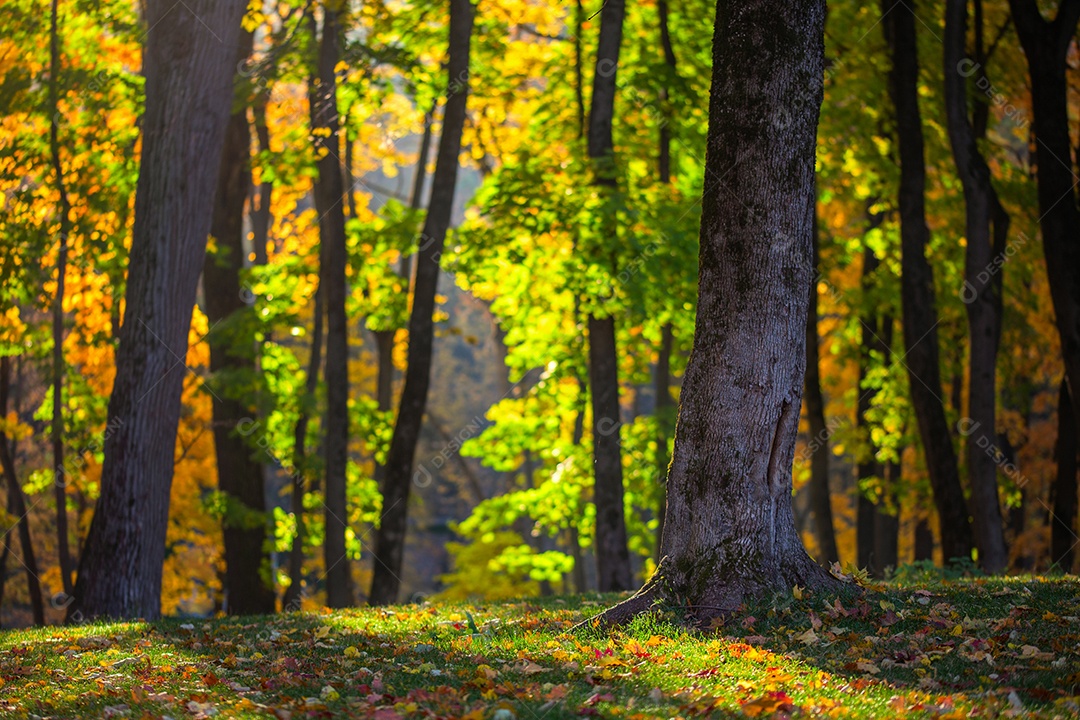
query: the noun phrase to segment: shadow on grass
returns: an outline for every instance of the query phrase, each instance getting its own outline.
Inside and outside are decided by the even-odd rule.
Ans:
[[[104,716],[281,717],[469,718],[473,720],[552,719],[589,715],[646,717],[845,714],[854,717],[892,716],[911,711],[934,715],[1031,711],[1049,716],[1074,713],[1080,658],[1080,586],[1075,579],[1028,581],[1003,579],[922,586],[895,585],[859,593],[852,589],[835,596],[779,597],[753,605],[727,624],[706,632],[681,630],[677,611],[653,613],[614,633],[567,633],[568,627],[619,599],[614,596],[584,596],[504,603],[429,605],[250,618],[51,628],[0,635],[0,716],[100,717]]]

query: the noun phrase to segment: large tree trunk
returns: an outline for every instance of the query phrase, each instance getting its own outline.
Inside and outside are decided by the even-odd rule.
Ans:
[[[60,112],[58,108],[60,68],[60,38],[58,30],[58,0],[51,0],[49,95],[51,114],[49,138],[51,158],[59,200],[59,242],[57,256],[57,282],[52,311],[53,352],[52,357],[52,411],[51,436],[53,460],[58,560],[63,592],[70,596],[72,589],[71,572],[72,568],[68,528],[64,440],[63,383],[65,364],[63,347],[64,337],[64,317],[63,304],[69,236],[71,231],[71,206],[67,195],[60,154],[59,131]]]
[[[326,360],[325,377],[327,389],[326,425],[324,429],[325,473],[324,492],[325,528],[324,553],[327,605],[333,609],[354,605],[350,562],[346,551],[347,509],[346,476],[349,434],[348,327],[346,311],[346,239],[343,200],[345,193],[340,159],[341,148],[335,70],[340,54],[338,13],[324,6],[321,39],[318,56],[318,81],[311,94],[311,121],[318,160],[318,177],[314,190],[316,209],[320,218],[320,286],[326,306]]]
[[[22,556],[21,561],[26,573],[28,590],[35,625],[44,625],[44,605],[39,576],[29,523],[28,512],[23,491],[19,482],[14,462],[13,452],[9,439],[4,432],[0,431],[0,469],[7,485],[7,508],[8,514],[17,518],[18,531]],[[0,356],[0,417],[6,417],[8,410],[8,402],[11,370],[10,365],[10,356]],[[5,540],[5,551],[9,548]]]
[[[599,590],[604,591],[628,590],[633,582],[627,540],[624,511],[624,494],[620,439],[621,420],[620,415],[617,347],[614,316],[599,316],[593,313],[588,317],[589,367],[595,481],[593,495],[596,512],[595,541]],[[588,154],[594,165],[595,183],[603,194],[611,192],[616,184],[612,131],[617,70],[625,10],[625,0],[607,0],[601,10],[600,29],[587,136]],[[614,243],[617,230],[612,225],[607,230]]]
[[[109,424],[117,428],[105,441],[100,495],[86,541],[68,617],[157,617],[160,613],[160,596],[171,481],[190,323],[210,225],[212,200],[232,91],[232,78],[245,0],[191,0],[181,9],[168,0],[146,0],[143,6],[149,29],[144,56],[146,102],[142,118],[143,138],[123,320],[116,360],[116,377],[109,405]]]
[[[991,230],[992,194],[990,171],[978,148],[968,114],[966,74],[962,72],[967,32],[967,0],[947,0],[944,37],[944,63],[946,118],[954,157],[963,188],[966,218],[965,283],[962,298],[966,305],[970,334],[968,419],[964,424],[976,545],[980,564],[986,572],[995,573],[1004,571],[1008,558],[1003,532],[997,484],[997,462],[992,450],[996,440],[996,365],[1000,326],[998,315],[999,303],[990,277],[994,276]]]
[[[1055,19],[1050,23],[1044,19],[1035,0],[1009,0],[1013,19],[1028,62],[1030,74],[1039,215],[1047,273],[1073,407],[1074,417],[1080,417],[1080,212],[1077,203],[1067,97],[1066,58],[1080,15],[1080,0],[1061,0]]]
[[[410,493],[416,449],[426,405],[430,379],[434,329],[433,316],[440,269],[439,261],[450,222],[456,184],[468,89],[470,43],[473,24],[473,7],[470,0],[450,0],[448,71],[448,89],[429,205],[417,257],[414,298],[409,325],[409,343],[404,386],[387,461],[386,476],[382,486],[383,507],[376,542],[372,584],[368,601],[373,605],[383,605],[395,602],[399,591],[406,530],[408,497]]]
[[[805,328],[806,342],[805,404],[811,441],[811,476],[809,488],[815,535],[820,555],[817,561],[827,564],[840,561],[834,531],[829,482],[829,429],[826,423],[820,377],[820,357],[818,327],[818,305],[817,274],[819,266],[819,243],[816,213],[812,237],[812,264],[813,276],[810,284],[807,320]]]
[[[792,470],[804,379],[807,306],[811,279],[816,124],[822,95],[824,2],[743,0],[718,4],[700,244],[699,295],[694,346],[685,377],[668,486],[668,504],[661,563],[654,578],[634,597],[602,615],[600,624],[621,622],[660,599],[681,599],[698,621],[735,611],[745,599],[771,591],[790,592],[793,585],[827,588],[836,581],[806,554],[796,530],[791,506]]]
[[[263,466],[254,459],[254,452],[238,429],[242,422],[257,415],[254,402],[242,402],[230,385],[230,375],[255,372],[255,336],[235,320],[247,309],[241,290],[240,276],[244,265],[243,229],[244,209],[250,186],[250,134],[246,107],[245,103],[232,114],[228,122],[217,181],[210,233],[215,242],[215,252],[206,254],[203,266],[203,291],[209,327],[217,329],[208,335],[212,381],[212,424],[217,463],[218,487],[227,499],[227,510],[223,521],[226,609],[229,613],[244,615],[274,612],[275,596],[270,580],[270,560],[265,548],[267,529]],[[245,59],[251,50],[251,33],[243,33],[239,60]]]
[[[1075,530],[1077,511],[1077,474],[1078,470],[1077,453],[1077,424],[1067,383],[1063,380],[1060,388],[1058,410],[1058,433],[1056,449],[1057,472],[1051,492],[1052,498],[1051,561],[1062,571],[1067,573],[1072,571],[1075,547],[1077,543]]]
[[[672,407],[670,363],[674,342],[673,326],[669,320],[662,328],[655,380],[655,415],[657,426],[657,466],[660,489],[660,499],[657,506],[658,516],[656,539],[656,557],[658,561],[663,532],[666,503],[666,484],[669,461],[668,440],[673,422]],[[659,181],[664,184],[671,184],[671,134],[672,115],[668,90],[665,82],[659,90],[659,100],[663,117],[659,133],[658,164]],[[658,0],[657,6],[661,43],[665,66],[672,76],[676,75],[676,60],[669,28],[667,0]]]
[[[893,6],[883,1],[883,28],[891,56],[890,95],[894,105],[900,169],[899,207],[900,211],[902,261],[901,291],[904,340],[911,396],[925,453],[927,466],[939,519],[943,557],[946,564],[954,558],[970,558],[972,538],[967,506],[960,482],[957,460],[943,406],[933,272],[925,254],[929,236],[925,215],[925,166],[923,137],[918,99],[918,69],[914,10],[905,3]]]

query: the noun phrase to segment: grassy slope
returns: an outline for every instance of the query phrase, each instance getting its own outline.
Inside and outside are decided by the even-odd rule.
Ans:
[[[984,718],[1028,712],[1047,717],[1080,715],[1080,580],[979,580],[916,586],[892,585],[830,597],[784,597],[749,608],[741,618],[707,633],[676,630],[673,615],[642,618],[623,631],[608,635],[570,635],[566,628],[612,600],[595,596],[470,606],[436,605],[257,618],[98,625],[0,632],[0,717],[305,717],[373,717],[378,720],[463,716],[473,720],[532,720],[589,715],[612,717],[742,716],[967,717],[973,708]]]

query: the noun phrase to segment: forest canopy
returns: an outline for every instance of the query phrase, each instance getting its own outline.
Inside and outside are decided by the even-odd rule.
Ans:
[[[0,452],[3,474],[0,623],[9,626],[108,616],[249,614],[434,598],[486,600],[640,588],[662,561],[668,471],[677,435],[701,427],[679,420],[711,230],[752,227],[779,207],[741,203],[769,162],[739,167],[761,138],[804,137],[814,197],[797,231],[757,233],[772,255],[807,251],[790,316],[809,298],[807,323],[796,332],[801,396],[788,502],[797,537],[820,565],[883,579],[1076,570],[1080,349],[1079,1],[944,0],[874,4],[834,0],[824,18],[823,68],[782,103],[731,107],[717,84],[723,9],[706,0],[422,0],[190,1],[5,0],[0,20]],[[733,310],[763,287],[749,280],[724,299]],[[751,65],[780,68],[781,46]],[[706,158],[734,158],[715,173]],[[730,133],[711,135],[719,113]]]

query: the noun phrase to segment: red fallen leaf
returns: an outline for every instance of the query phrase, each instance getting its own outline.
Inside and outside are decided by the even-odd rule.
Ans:
[[[400,720],[404,717],[393,708],[377,708],[373,716],[375,720]]]
[[[822,627],[822,622],[819,616],[813,611],[809,611],[808,615],[810,620],[812,629],[817,630]]]
[[[703,678],[712,677],[719,674],[720,670],[714,667],[710,667],[693,673],[689,673],[689,677],[699,678]]]
[[[789,712],[795,708],[791,699],[784,691],[776,691],[767,693],[761,697],[742,704],[741,706],[743,713],[750,717],[755,717],[765,714],[771,714],[779,712]]]
[[[221,680],[212,672],[208,672],[202,675],[202,679],[204,683],[207,687],[213,687],[220,684]]]
[[[888,610],[879,622],[881,626],[886,627],[892,626],[901,620],[893,610]]]
[[[615,702],[615,697],[609,693],[594,693],[583,703],[587,706],[593,706],[600,702]]]

